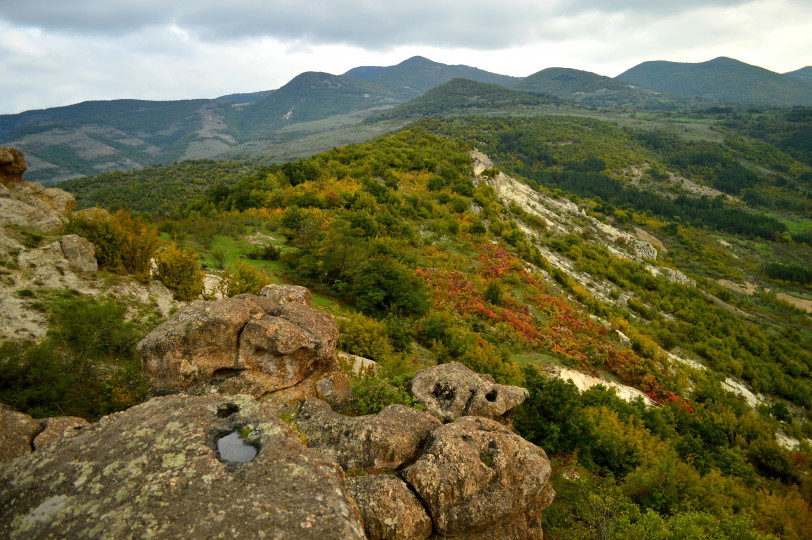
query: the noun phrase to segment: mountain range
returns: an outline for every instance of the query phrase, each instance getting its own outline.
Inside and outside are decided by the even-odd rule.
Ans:
[[[169,101],[117,100],[91,102],[0,116],[0,145],[20,147],[28,158],[28,179],[48,184],[114,170],[126,170],[190,159],[213,158],[261,158],[266,161],[287,161],[350,142],[360,142],[412,119],[437,114],[476,114],[486,109],[506,111],[516,108],[560,106],[590,108],[673,110],[728,102],[779,106],[812,105],[812,66],[782,75],[725,57],[702,63],[645,62],[614,78],[568,68],[548,68],[524,78],[502,75],[467,66],[442,64],[417,56],[393,66],[366,66],[353,68],[342,75],[314,72],[303,72],[279,89],[223,96],[218,98]]]

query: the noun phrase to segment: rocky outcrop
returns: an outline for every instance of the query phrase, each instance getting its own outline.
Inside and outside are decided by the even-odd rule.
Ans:
[[[542,537],[540,511],[552,502],[553,491],[549,486],[550,464],[544,451],[515,434],[497,422],[480,417],[463,417],[432,432],[426,450],[415,463],[404,470],[403,476],[427,507],[437,533],[445,537],[518,539]]]
[[[359,505],[368,538],[427,538],[433,532],[443,537],[476,538],[541,538],[540,511],[552,502],[554,493],[549,484],[550,464],[544,451],[514,434],[505,426],[488,418],[465,416],[445,425],[429,414],[400,405],[390,405],[377,414],[352,418],[333,412],[326,403],[311,397],[293,417],[293,427],[303,435],[307,445],[332,457],[347,471],[365,474],[348,479],[348,488]],[[427,516],[429,523],[425,525],[423,515]]]
[[[417,372],[411,382],[410,393],[417,402],[424,406],[426,411],[445,422],[452,421],[464,416],[480,416],[496,420],[504,424],[510,424],[515,407],[522,403],[528,394],[527,390],[519,387],[496,384],[490,376],[475,373],[460,363],[453,362],[427,368]]]
[[[433,528],[432,522],[421,502],[401,479],[393,475],[374,474],[348,478],[346,482],[347,488],[359,507],[363,520],[365,532],[369,540],[386,540],[391,539],[414,540],[424,540],[431,536]]]
[[[22,153],[15,149],[0,148],[0,223],[12,224],[47,232],[56,232],[67,220],[65,214],[76,207],[75,198],[71,194],[57,188],[46,188],[40,184],[24,181],[21,176],[26,167]]]
[[[345,416],[332,411],[327,403],[316,398],[308,398],[293,418],[298,430],[306,436],[308,446],[319,449],[334,458],[345,470],[366,469],[395,469],[415,456],[430,432],[439,426],[440,422],[427,413],[402,405],[389,405],[378,414],[356,417]]]
[[[146,378],[157,391],[184,391],[196,394],[211,393],[236,394],[241,393],[286,404],[318,394],[317,382],[325,378],[330,379],[329,395],[348,393],[346,379],[334,360],[338,331],[333,317],[310,307],[310,293],[302,287],[282,286],[268,286],[258,295],[245,295],[214,301],[195,301],[182,308],[145,338],[137,345]],[[272,395],[284,391],[283,395]]]
[[[365,538],[357,508],[347,493],[340,470],[332,459],[301,444],[299,436],[262,404],[244,396],[218,396],[196,397],[179,395],[157,398],[118,414],[107,417],[43,452],[35,452],[0,467],[0,537],[143,538],[204,538],[231,537],[258,538],[266,535],[282,539]]]
[[[22,182],[22,174],[27,168],[23,153],[16,148],[6,148],[2,147],[0,150],[0,184],[8,186],[17,183]]]
[[[0,406],[0,463],[12,460],[31,452],[34,438],[42,429],[41,424],[31,417],[25,414],[5,409]]]

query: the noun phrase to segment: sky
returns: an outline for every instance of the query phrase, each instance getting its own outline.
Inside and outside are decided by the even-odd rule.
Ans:
[[[526,76],[548,67],[570,67],[613,77],[646,60],[701,62],[724,55],[781,73],[812,65],[812,0],[488,0],[228,0],[0,0],[0,115],[88,101],[130,98],[156,100],[204,98],[279,88],[304,70],[340,74],[360,65],[390,66],[416,55],[447,64],[463,64],[506,75]]]

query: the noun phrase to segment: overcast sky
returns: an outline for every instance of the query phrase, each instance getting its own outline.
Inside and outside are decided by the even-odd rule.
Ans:
[[[651,60],[698,62],[725,55],[781,73],[812,64],[812,0],[767,0],[751,2],[735,0],[413,0],[401,2],[390,0],[5,0],[0,0],[0,114],[71,104],[87,100],[130,98],[158,100],[217,97],[224,94],[275,89],[303,71],[322,71],[339,74],[359,65],[392,65],[417,54],[446,64],[464,64],[507,75],[526,76],[550,66],[572,67],[613,77],[641,62]]]

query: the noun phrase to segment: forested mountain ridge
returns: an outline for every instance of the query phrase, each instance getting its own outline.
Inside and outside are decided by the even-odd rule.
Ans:
[[[0,115],[0,144],[22,148],[29,161],[29,179],[51,184],[71,178],[191,159],[260,159],[266,162],[296,159],[351,142],[361,142],[400,126],[389,123],[361,123],[367,118],[420,95],[457,77],[532,93],[543,93],[573,102],[587,113],[595,108],[620,111],[680,111],[715,107],[725,100],[780,104],[797,102],[798,86],[807,84],[794,75],[779,75],[749,65],[746,78],[737,78],[734,94],[708,95],[710,99],[674,95],[680,92],[612,82],[609,78],[577,70],[550,68],[525,78],[505,76],[462,65],[446,65],[416,56],[394,66],[353,68],[343,75],[304,72],[279,89],[205,99],[159,102],[128,100],[93,102],[10,115]],[[706,68],[726,74],[729,66],[712,60]],[[776,76],[790,82],[777,86],[763,82]],[[749,98],[739,100],[735,92],[749,92]],[[524,96],[517,108],[526,107],[529,98]],[[503,111],[509,108],[508,101],[500,105]],[[739,67],[747,65],[729,60]]]
[[[661,61],[644,62],[618,75],[616,79],[659,91],[741,103],[752,103],[781,106],[812,105],[812,84],[790,74],[780,74],[730,58],[720,57],[709,61],[697,63],[684,63]]]

